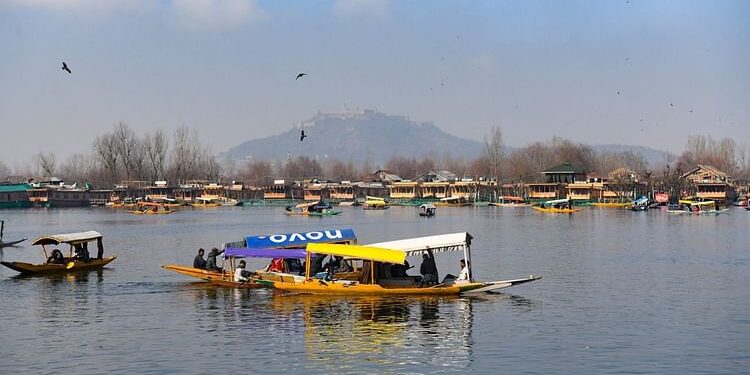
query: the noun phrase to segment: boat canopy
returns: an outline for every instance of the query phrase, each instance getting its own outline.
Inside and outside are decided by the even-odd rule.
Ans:
[[[372,196],[366,196],[366,200],[369,201],[385,201],[385,198]]]
[[[715,202],[713,201],[706,201],[698,202],[690,200],[679,200],[679,203],[682,204],[688,204],[692,206],[700,206],[715,205]]]
[[[347,229],[338,229],[278,234],[273,234],[253,236],[246,236],[245,241],[233,242],[225,244],[224,248],[235,247],[260,248],[276,248],[303,247],[308,243],[323,243],[353,241],[357,240],[353,229],[345,228]]]
[[[43,236],[36,239],[31,245],[57,245],[63,243],[67,243],[74,244],[86,242],[98,239],[102,237],[101,233],[94,231],[89,231],[85,232],[73,233]]]
[[[422,254],[425,250],[432,250],[433,252],[462,251],[466,250],[470,245],[472,237],[468,232],[460,232],[457,233],[429,236],[377,243],[366,245],[374,247],[397,250],[404,252],[408,256],[413,256]]]
[[[383,200],[369,200],[365,202],[366,205],[371,206],[385,206],[386,204],[387,203]]]
[[[633,205],[642,205],[648,203],[648,199],[646,196],[642,196],[640,197],[631,203],[635,204]]]
[[[197,197],[194,199],[198,201],[209,202],[215,201],[218,199],[214,198],[201,197]]]
[[[425,209],[432,209],[437,208],[431,203],[428,203],[420,205],[420,208]]]
[[[320,201],[317,201],[313,202],[306,202],[300,203],[294,206],[296,208],[305,208],[314,206],[318,204],[319,202]]]
[[[306,257],[306,251],[301,249],[280,249],[258,248],[226,248],[224,254],[225,258],[233,257],[240,258],[248,257],[269,258],[303,259]]]
[[[524,200],[523,198],[516,196],[502,196],[501,199],[506,201],[510,201],[523,202]]]
[[[561,199],[545,201],[543,204],[546,205],[553,205],[563,203],[565,203],[569,201],[569,199],[565,198],[566,199]]]
[[[461,197],[457,196],[453,197],[449,197],[441,198],[440,201],[443,202],[457,201],[461,199]]]
[[[386,263],[400,264],[404,264],[406,253],[401,251],[390,249],[371,246],[332,244],[308,243],[306,249],[308,253],[323,254],[327,255],[340,256],[356,259],[368,260]]]

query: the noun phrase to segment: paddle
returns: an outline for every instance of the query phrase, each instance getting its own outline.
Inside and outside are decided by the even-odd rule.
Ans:
[[[71,261],[67,263],[66,269],[72,269],[74,267],[75,263],[74,261]]]

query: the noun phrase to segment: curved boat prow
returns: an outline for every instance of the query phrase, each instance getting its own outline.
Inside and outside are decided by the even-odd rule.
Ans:
[[[480,288],[467,291],[461,294],[475,294],[487,292],[493,292],[497,290],[538,280],[543,278],[540,276],[531,275],[526,278],[507,280],[498,281],[483,283],[486,285]]]

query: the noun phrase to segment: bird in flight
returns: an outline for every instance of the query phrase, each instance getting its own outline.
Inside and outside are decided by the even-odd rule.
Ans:
[[[300,73],[296,76],[295,80],[297,80],[307,75],[306,73]]]
[[[305,130],[301,130],[300,139],[300,141],[303,141],[307,136],[304,131]]]
[[[72,73],[68,66],[67,66],[66,62],[63,61],[62,64],[62,70],[63,70],[69,73]]]

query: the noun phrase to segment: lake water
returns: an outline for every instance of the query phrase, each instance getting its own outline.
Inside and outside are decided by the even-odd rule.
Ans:
[[[282,208],[230,208],[211,210],[183,210],[172,215],[153,217],[134,216],[112,209],[4,210],[0,215],[6,222],[6,239],[95,229],[103,234],[107,253],[117,253],[118,259],[103,271],[68,276],[17,278],[12,270],[0,268],[0,373],[83,374],[314,373],[423,373],[592,374],[750,374],[750,212],[734,208],[729,215],[698,217],[671,216],[659,211],[640,212],[588,208],[574,215],[541,214],[527,209],[488,207],[439,209],[436,218],[419,218],[414,207],[396,207],[380,212],[346,207],[340,216],[323,218],[286,217]],[[423,298],[327,297],[279,295],[269,290],[239,290],[209,286],[158,267],[170,263],[191,264],[197,247],[209,248],[245,235],[352,227],[362,244],[409,237],[465,231],[473,234],[472,256],[475,279],[490,281],[539,274],[544,279],[508,289],[502,294],[477,297]],[[3,250],[2,259],[40,262],[40,251],[26,242],[26,247]],[[441,274],[458,272],[457,257],[448,255],[438,263]]]

